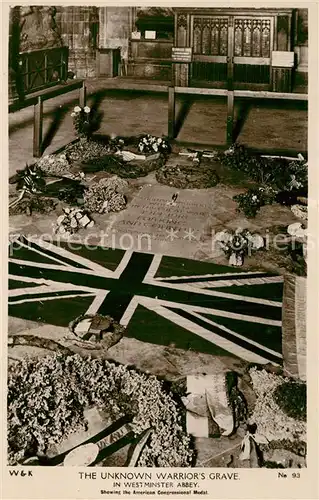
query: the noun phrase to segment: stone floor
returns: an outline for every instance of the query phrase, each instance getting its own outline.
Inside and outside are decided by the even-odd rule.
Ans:
[[[197,241],[175,240],[169,240],[165,235],[161,235],[157,244],[156,234],[150,249],[146,239],[134,240],[132,249],[134,250],[195,259],[200,260],[210,260],[218,264],[228,265],[223,252],[215,251],[212,245],[212,234],[225,229],[247,228],[252,232],[258,232],[265,236],[276,227],[286,227],[291,223],[299,221],[289,208],[278,204],[263,207],[254,219],[248,219],[242,214],[237,212],[237,203],[232,199],[234,195],[246,191],[237,186],[231,186],[221,183],[212,188],[201,190],[179,190],[160,185],[155,178],[155,171],[148,175],[131,181],[128,195],[129,203],[125,211],[117,213],[112,213],[94,216],[95,224],[91,229],[83,229],[76,237],[76,241],[84,241],[92,245],[118,247],[118,242],[122,233],[130,233],[130,226],[123,226],[123,220],[132,219],[134,212],[133,206],[142,189],[149,190],[153,197],[157,197],[159,192],[181,192],[180,197],[189,202],[194,197],[203,204],[210,200],[210,207],[203,220],[192,218],[188,219],[189,228],[195,231]],[[9,230],[10,234],[22,232],[35,238],[45,234],[51,239],[55,239],[55,224],[58,216],[63,212],[59,209],[49,214],[35,214],[31,217],[24,215],[11,216],[9,220]],[[282,274],[285,270],[273,261],[271,251],[267,260],[267,252],[257,253],[245,258],[244,267],[248,269],[252,267],[264,269]],[[147,233],[154,236],[154,228],[143,226],[139,228],[139,234]],[[16,199],[15,185],[10,185],[10,191],[12,199]],[[178,154],[173,161],[178,162]],[[168,220],[167,229],[171,226]]]
[[[190,374],[201,373],[217,373],[234,370],[242,374],[247,365],[238,358],[186,351],[170,346],[155,345],[132,338],[124,338],[120,343],[103,352],[103,356],[171,380]],[[96,106],[104,114],[100,132],[106,134],[134,135],[145,132],[160,136],[167,132],[167,96],[162,93],[150,93],[113,91],[103,92],[103,81],[87,81],[88,89],[88,104]],[[245,111],[241,105],[237,106],[237,113],[244,122],[238,140],[255,148],[273,150],[291,150],[296,153],[306,150],[307,122],[307,113],[304,108],[293,104],[256,102]],[[231,199],[240,189],[221,184],[204,192],[214,198],[214,209],[205,222],[202,232],[201,245],[194,245],[186,256],[202,260],[212,260],[217,263],[228,264],[223,255],[212,255],[210,245],[210,232],[228,228],[246,227],[254,231],[265,232],[269,227],[288,224],[297,220],[289,209],[281,206],[263,207],[255,219],[249,220],[236,212],[236,203]],[[197,98],[187,103],[177,102],[180,113],[186,117],[177,138],[188,143],[224,144],[225,136],[226,104],[223,100],[215,98]],[[49,137],[46,153],[53,152],[75,138],[70,115],[71,107],[76,104],[77,93],[66,96],[45,103],[44,128]],[[32,162],[32,108],[27,108],[9,116],[9,128],[10,176],[28,162]],[[209,439],[197,439],[198,460],[197,465],[202,467],[213,466],[226,467],[234,456],[238,458],[241,436],[231,438]],[[11,317],[8,325],[9,337],[24,334],[52,340],[68,347],[74,352],[84,352],[70,341],[67,329]],[[57,213],[47,215],[34,215],[30,218],[24,215],[10,217],[10,232],[37,235],[47,234],[52,236]],[[122,215],[117,213],[97,217],[95,227],[82,233],[82,238],[113,227]],[[9,361],[30,354],[44,355],[46,350],[23,346],[9,347]],[[132,200],[142,186],[151,186],[155,194],[158,186],[153,172],[146,177],[132,182]],[[246,269],[259,267],[281,272],[272,262],[267,262],[267,253],[261,259],[247,258],[245,264]],[[180,256],[186,251],[183,246],[178,249]],[[101,356],[101,352],[92,351],[92,355]],[[97,238],[91,244],[100,243]],[[171,254],[176,256],[176,249]]]
[[[138,340],[134,338],[125,337],[116,345],[107,350],[91,350],[90,354],[98,357],[102,356],[115,361],[133,366],[140,370],[151,373],[172,381],[189,374],[204,373],[214,374],[233,370],[240,374],[244,373],[247,363],[233,356],[220,356],[179,349],[173,345],[159,345]],[[166,246],[166,254],[189,257],[227,265],[227,261],[223,255],[212,254],[209,234],[212,229],[217,230],[226,228],[248,227],[252,230],[263,231],[275,224],[284,225],[297,220],[289,209],[281,206],[264,207],[252,222],[236,212],[236,206],[231,197],[241,189],[221,185],[203,191],[194,190],[200,198],[205,198],[209,194],[214,200],[214,210],[204,224],[201,245],[189,243],[189,251],[183,241],[174,246]],[[196,438],[197,467],[244,467],[243,463],[238,461],[242,436],[235,435],[229,438]],[[20,334],[57,342],[75,352],[87,355],[87,350],[73,342],[67,328],[59,327],[17,318],[10,317],[8,327],[10,340]],[[53,225],[56,221],[57,213],[46,215],[34,215],[30,217],[23,215],[10,217],[10,232],[41,236],[47,234],[54,238]],[[116,227],[116,223],[126,212],[130,213],[130,207],[120,214],[107,214],[96,217],[96,226],[89,230],[83,230],[81,240],[91,234],[90,244],[99,244],[100,231],[105,232],[106,228]],[[47,349],[23,345],[9,347],[9,362],[30,355],[45,355],[49,352]],[[160,191],[153,172],[146,177],[133,181],[131,199],[133,202],[143,185],[155,195]],[[246,259],[245,266],[247,270],[259,268],[274,271],[280,271],[269,262],[267,267],[267,253],[258,264],[253,256]]]
[[[131,135],[150,133],[159,136],[167,134],[167,121],[168,111],[167,92],[157,92],[124,91],[118,88],[117,79],[87,79],[88,105],[95,107],[103,116],[100,132],[104,134]],[[235,113],[237,120],[238,141],[252,148],[273,151],[286,151],[303,152],[307,150],[307,117],[306,104],[287,101],[282,102],[263,100],[250,102],[239,100],[235,104]],[[224,98],[205,96],[182,97],[178,95],[176,110],[177,140],[187,143],[199,143],[209,145],[225,145],[227,103]],[[44,136],[47,153],[54,151],[68,143],[75,138],[70,114],[73,106],[78,103],[78,90],[44,102]],[[33,106],[9,114],[9,171],[11,175],[17,170],[34,161],[32,154],[33,120]]]

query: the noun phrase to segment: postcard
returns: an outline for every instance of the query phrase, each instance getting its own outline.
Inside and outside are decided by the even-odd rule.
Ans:
[[[4,499],[242,498],[307,499],[318,498],[318,428],[317,262],[318,244],[318,2],[281,3],[217,2],[140,5],[97,2],[47,5],[43,0],[32,5],[3,3],[3,149],[3,329],[2,495]]]

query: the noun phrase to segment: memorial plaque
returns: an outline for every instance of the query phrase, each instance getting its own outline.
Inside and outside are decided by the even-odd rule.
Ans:
[[[172,50],[172,62],[191,63],[192,61],[192,48],[190,47],[181,48],[177,47],[173,47]]]
[[[273,51],[272,54],[272,66],[275,67],[281,67],[292,68],[294,65],[294,52],[282,51]]]
[[[145,39],[150,39],[155,40],[156,38],[156,31],[148,30],[146,30],[145,33]]]
[[[128,206],[126,210],[120,213],[111,227],[113,242],[116,247],[126,249],[131,244],[134,250],[147,251],[169,255],[184,256],[193,256],[196,252],[196,248],[213,207],[213,200],[212,193],[205,190],[196,190],[178,191],[177,189],[165,186],[144,186],[139,193]]]
[[[134,40],[140,40],[141,38],[141,32],[137,31],[135,31],[131,33],[131,39]]]

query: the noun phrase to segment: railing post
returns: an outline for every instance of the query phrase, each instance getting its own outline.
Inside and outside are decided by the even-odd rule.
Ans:
[[[174,86],[170,86],[169,88],[168,86],[168,138],[170,139],[174,139],[175,137],[175,90]]]
[[[227,145],[232,145],[233,141],[233,134],[234,112],[234,91],[230,89],[227,93],[227,114],[226,135],[226,141]]]
[[[86,89],[85,82],[84,80],[81,89],[80,87],[79,98],[79,104],[82,108],[86,106]]]
[[[37,158],[41,156],[42,152],[42,135],[43,113],[43,101],[39,95],[37,102],[34,106],[34,124],[33,147],[33,156]]]

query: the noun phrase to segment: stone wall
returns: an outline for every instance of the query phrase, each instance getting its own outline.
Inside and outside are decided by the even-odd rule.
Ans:
[[[10,9],[9,16],[9,80],[8,85],[9,89],[9,99],[15,99],[19,94],[20,98],[23,94],[23,85],[19,76],[20,70],[18,60],[20,53],[60,47],[64,44],[56,21],[57,13],[57,9],[53,6],[15,6]]]
[[[57,8],[57,24],[59,28],[64,45],[69,46],[69,70],[74,72],[77,78],[92,77],[96,76],[96,55],[98,31],[98,7],[79,7],[81,6],[67,7],[62,6]]]
[[[9,55],[9,94],[10,98],[16,97],[16,76],[19,72],[18,65],[18,53],[64,46],[69,46],[69,71],[73,71],[78,78],[92,77],[96,76],[96,54],[99,20],[97,7],[32,6],[13,7],[10,12]]]
[[[73,71],[77,77],[88,77],[97,76],[98,49],[111,49],[120,48],[121,58],[128,60],[130,56],[130,36],[136,20],[141,13],[154,14],[149,8],[115,7],[66,6],[24,6],[14,8],[19,21],[15,25],[11,21],[10,28],[10,55],[12,47],[21,52],[65,45],[69,47],[69,69]],[[299,9],[296,18],[296,34],[294,42],[297,61],[297,72],[306,76],[308,68],[308,9]],[[13,43],[11,34],[15,29],[15,36],[19,43]],[[12,21],[12,14],[9,19]]]
[[[128,60],[129,40],[132,28],[132,7],[99,7],[99,40],[98,44],[100,49],[110,49],[121,48],[121,58]]]
[[[63,46],[62,40],[56,24],[56,8],[52,6],[24,6],[20,8],[20,52],[23,52]]]

